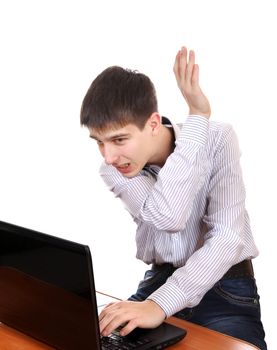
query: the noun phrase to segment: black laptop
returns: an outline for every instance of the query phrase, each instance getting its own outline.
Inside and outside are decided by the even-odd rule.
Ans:
[[[185,330],[165,323],[153,330],[137,329],[128,336],[120,337],[116,331],[108,337],[101,337],[99,331],[97,306],[92,264],[90,251],[88,246],[63,239],[0,221],[0,322],[20,331],[57,349],[70,350],[142,349],[162,349],[181,340],[186,334]]]

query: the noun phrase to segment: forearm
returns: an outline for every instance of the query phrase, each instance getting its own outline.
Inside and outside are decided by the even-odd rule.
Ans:
[[[202,298],[225,273],[235,264],[251,255],[249,251],[245,250],[245,242],[237,236],[235,237],[216,237],[212,239],[189,258],[184,266],[176,270],[172,276],[168,278],[167,282],[151,295],[148,297],[157,303],[164,311],[168,317],[185,308],[197,306]]]
[[[195,197],[203,182],[206,172],[206,157],[205,146],[207,141],[209,122],[205,117],[195,116],[190,116],[184,125],[176,142],[176,147],[174,151],[168,158],[165,164],[159,173],[156,179],[145,171],[141,174],[131,179],[127,179],[111,167],[103,166],[101,175],[111,191],[113,191],[117,197],[121,198],[129,211],[134,218],[155,226],[159,230],[173,231],[173,232],[181,230],[185,225],[190,215],[192,204]]]
[[[176,143],[176,148],[160,171],[155,184],[150,194],[146,197],[137,217],[144,222],[154,225],[157,229],[175,232],[182,230],[190,216],[194,199],[202,185],[207,171],[206,145],[208,134],[208,121],[206,118],[197,116],[190,116],[184,126]]]

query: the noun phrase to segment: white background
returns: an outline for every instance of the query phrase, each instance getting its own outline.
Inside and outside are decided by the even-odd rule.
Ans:
[[[277,25],[274,1],[223,1],[217,0],[163,1],[159,0],[117,1],[1,0],[0,5],[0,165],[0,219],[51,234],[88,244],[92,250],[97,288],[124,298],[134,292],[138,281],[142,277],[145,266],[135,259],[134,224],[122,205],[105,187],[98,175],[100,159],[95,145],[88,137],[88,131],[79,127],[79,110],[84,95],[95,76],[108,66],[116,65],[139,70],[149,75],[156,86],[160,112],[178,121],[186,120],[187,108],[175,84],[172,68],[176,52],[183,44],[195,50],[200,68],[201,84],[212,105],[212,119],[232,123],[239,137],[242,154],[241,160],[247,192],[247,206],[251,219],[253,231],[260,253],[254,263],[262,307],[262,316],[267,335],[269,350],[277,348],[275,324],[276,319],[275,288],[276,262],[275,258],[276,210],[276,102],[276,37]]]

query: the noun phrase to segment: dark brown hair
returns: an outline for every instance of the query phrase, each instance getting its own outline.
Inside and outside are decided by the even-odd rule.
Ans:
[[[154,86],[150,79],[144,74],[133,71],[116,66],[112,66],[100,73],[92,83],[87,92],[82,103],[80,117],[81,125],[100,131],[110,128],[116,128],[123,127],[130,123],[135,124],[138,128],[143,129],[146,121],[152,113],[157,111],[157,100]]]

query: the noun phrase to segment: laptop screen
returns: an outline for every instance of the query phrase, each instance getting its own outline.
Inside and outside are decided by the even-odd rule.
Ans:
[[[18,330],[50,345],[58,349],[95,349],[100,348],[98,342],[98,321],[94,311],[97,310],[95,297],[92,293],[94,286],[90,254],[87,246],[6,223],[0,221],[0,321]]]

